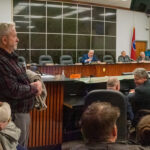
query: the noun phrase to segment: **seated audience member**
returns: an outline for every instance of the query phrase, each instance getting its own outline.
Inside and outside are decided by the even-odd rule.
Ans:
[[[88,54],[84,54],[81,61],[83,64],[89,64],[93,62],[95,62],[100,63],[100,62],[96,56],[94,54],[94,50],[89,50]]]
[[[107,89],[110,89],[119,91],[120,89],[120,82],[117,77],[109,77],[108,81],[107,82]]]
[[[126,56],[126,51],[122,51],[120,56],[118,58],[118,62],[123,62],[123,63],[127,62],[131,62],[131,60],[129,56],[127,54]]]
[[[107,82],[107,89],[111,90],[115,90],[120,91],[120,82],[117,77],[110,77]],[[133,120],[134,116],[132,110],[131,104],[129,102],[127,97],[125,95],[125,97],[127,104],[127,119],[129,120]]]
[[[11,121],[11,110],[9,104],[5,102],[0,102],[0,144],[3,150],[25,150],[22,146],[18,145],[18,142],[20,135],[21,132],[19,128],[17,128],[15,124]]]
[[[141,62],[150,61],[149,57],[144,55],[146,54],[144,52],[140,52],[140,56],[137,58],[137,62]]]
[[[121,144],[116,142],[117,138],[117,127],[116,122],[120,115],[120,112],[118,108],[113,106],[109,103],[103,102],[95,102],[97,103],[92,103],[83,113],[80,121],[82,134],[85,140],[85,144],[80,144],[71,149],[74,150],[132,150],[130,149],[135,150],[133,149],[140,150],[141,146],[139,149],[139,146],[135,145],[130,145],[121,143]]]
[[[130,102],[131,102],[132,107],[134,115],[135,116],[137,115],[139,110],[144,109],[150,109],[150,82],[148,78],[148,74],[146,70],[143,68],[137,68],[133,71],[134,77],[134,81],[136,85],[136,87],[134,91],[133,90],[131,94],[130,92],[128,96]]]
[[[150,115],[147,115],[142,118],[141,119],[138,124],[137,127],[136,133],[137,135],[136,134],[137,140],[137,142],[142,145],[145,146],[150,146]]]

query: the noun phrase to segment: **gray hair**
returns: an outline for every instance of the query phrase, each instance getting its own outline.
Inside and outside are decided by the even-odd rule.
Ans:
[[[136,68],[133,72],[134,75],[140,78],[143,78],[148,79],[148,77],[149,77],[147,72],[146,69],[142,68]]]
[[[11,22],[12,23],[0,23],[0,42],[1,44],[1,40],[4,35],[8,35],[10,31],[14,26],[15,28],[15,23]]]
[[[89,52],[91,51],[94,52],[94,50],[92,49],[90,49]]]
[[[107,82],[107,88],[110,88],[114,87],[120,83],[120,82],[117,77],[109,77],[108,81]]]

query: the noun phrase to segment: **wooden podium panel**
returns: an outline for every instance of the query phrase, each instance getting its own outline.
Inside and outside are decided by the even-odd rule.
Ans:
[[[39,111],[35,109],[31,112],[31,124],[30,129],[29,142],[28,146],[29,148],[36,147],[40,147],[52,145],[62,144],[62,132],[63,106],[63,94],[64,94],[62,82],[49,82],[45,83],[47,90],[48,95],[47,98],[46,102],[47,106],[47,109],[42,111]]]

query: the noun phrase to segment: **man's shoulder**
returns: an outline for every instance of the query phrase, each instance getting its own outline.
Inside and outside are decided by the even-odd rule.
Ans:
[[[138,145],[125,144],[123,143],[124,144],[116,143],[101,143],[99,144],[91,144],[85,145],[87,144],[81,144],[77,145],[73,148],[70,150],[150,150],[150,149],[149,147],[145,147]]]

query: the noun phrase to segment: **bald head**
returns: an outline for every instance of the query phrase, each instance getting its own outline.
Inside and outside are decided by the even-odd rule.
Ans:
[[[140,56],[144,59],[145,57],[145,53],[144,52],[140,52]]]

